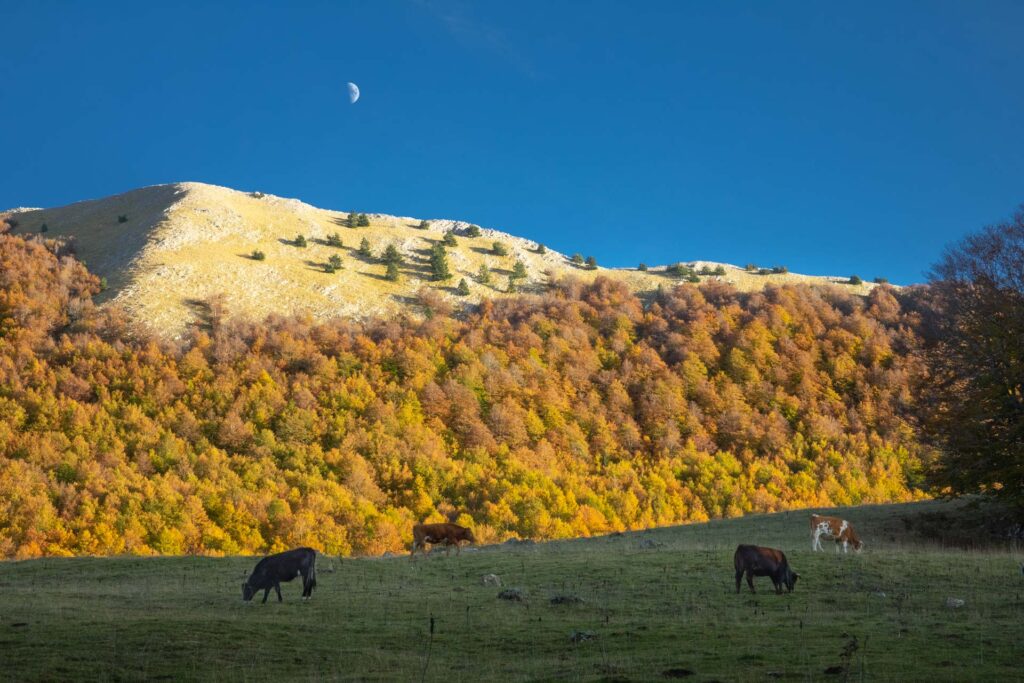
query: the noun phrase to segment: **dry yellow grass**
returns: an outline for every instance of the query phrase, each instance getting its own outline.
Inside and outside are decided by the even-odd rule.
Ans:
[[[18,233],[37,232],[46,224],[48,237],[75,236],[79,255],[96,274],[106,277],[110,288],[104,298],[119,303],[135,317],[165,336],[179,336],[197,316],[196,303],[220,294],[233,315],[261,318],[270,313],[307,314],[315,318],[388,316],[407,308],[418,290],[426,284],[461,302],[476,303],[483,298],[504,296],[514,261],[522,260],[529,276],[523,290],[538,291],[549,281],[570,274],[587,281],[601,274],[624,282],[640,293],[677,284],[660,266],[645,272],[621,268],[588,270],[574,266],[567,256],[551,250],[538,255],[535,242],[486,228],[474,239],[463,234],[470,223],[435,219],[426,230],[419,228],[420,220],[370,213],[370,227],[347,228],[347,213],[316,208],[299,201],[197,183],[182,183],[142,188],[119,195],[51,209],[17,209]],[[770,283],[835,284],[846,279],[793,274],[756,275],[724,263],[727,272],[719,278],[744,291],[757,290]],[[445,283],[430,282],[427,251],[450,230],[457,232],[458,245],[448,251],[453,279]],[[405,259],[399,282],[385,280],[385,265],[376,259],[362,260],[355,251],[365,236],[375,257],[393,243]],[[333,253],[343,258],[343,270],[327,274],[323,268]],[[476,276],[483,263],[492,271],[492,285],[478,283]],[[454,288],[462,277],[469,283],[470,296],[458,298]],[[328,234],[339,232],[345,246],[340,249],[326,245]],[[507,256],[493,255],[490,245],[498,240],[507,247]],[[847,290],[865,294],[873,285],[866,283],[857,286],[841,285]],[[300,233],[309,244],[303,249],[290,243]],[[262,262],[249,257],[255,249],[267,256]],[[695,268],[717,263],[694,261]]]

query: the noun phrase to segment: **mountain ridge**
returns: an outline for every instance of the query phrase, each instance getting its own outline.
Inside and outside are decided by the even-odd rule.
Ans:
[[[430,227],[421,228],[421,219],[377,213],[367,214],[369,226],[348,228],[348,212],[317,208],[301,200],[189,181],[148,186],[102,198],[85,200],[54,208],[15,208],[0,213],[14,216],[19,234],[45,232],[47,237],[74,238],[78,256],[109,285],[101,300],[121,304],[131,316],[164,336],[177,337],[202,316],[198,304],[219,296],[233,315],[261,318],[271,314],[308,315],[317,320],[338,316],[358,319],[394,315],[407,309],[421,287],[429,286],[453,302],[475,304],[483,299],[508,296],[507,285],[515,261],[522,261],[527,274],[516,290],[534,294],[556,279],[571,275],[588,282],[600,274],[622,282],[638,293],[678,284],[662,264],[643,271],[633,268],[585,268],[552,248],[538,254],[538,242],[496,229],[479,227],[479,237],[468,236],[472,223],[449,219],[426,219]],[[756,274],[727,263],[696,260],[684,262],[696,269],[721,267],[725,274],[700,278],[722,280],[743,291],[754,291],[769,284],[802,283],[825,285],[845,283],[846,279],[785,273]],[[432,282],[428,268],[429,248],[452,230],[459,245],[447,250],[453,278],[446,282]],[[380,253],[393,244],[404,260],[399,282],[387,281]],[[340,256],[344,266],[337,273],[326,272],[329,257]],[[359,257],[356,247],[365,237],[375,258]],[[326,237],[334,232],[342,236],[343,248],[328,246]],[[873,284],[841,285],[849,291],[866,294]],[[493,273],[492,283],[481,282],[478,276],[483,264]],[[470,294],[460,297],[454,286],[465,278]],[[493,242],[504,244],[508,255],[492,253]],[[308,246],[298,248],[293,241],[301,233]],[[264,252],[265,261],[249,258],[254,251]]]

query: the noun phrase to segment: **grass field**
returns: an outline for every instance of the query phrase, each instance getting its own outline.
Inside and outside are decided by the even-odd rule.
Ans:
[[[12,680],[158,679],[417,680],[855,680],[1024,680],[1024,578],[1018,565],[1022,553],[1007,546],[970,551],[921,542],[904,521],[955,509],[955,504],[929,502],[897,506],[867,506],[840,511],[858,526],[868,545],[861,556],[810,552],[806,511],[768,515],[577,541],[483,548],[452,557],[318,559],[318,588],[311,602],[301,602],[299,581],[283,586],[284,603],[242,605],[239,585],[254,563],[252,558],[55,559],[0,563],[0,678]],[[801,576],[793,595],[774,595],[766,578],[758,579],[758,594],[734,594],[732,552],[739,541],[782,547]],[[527,596],[524,602],[499,600],[496,587],[482,585],[481,576],[492,573]],[[552,605],[555,596],[576,596],[582,603]],[[964,600],[962,608],[946,607],[948,597]]]

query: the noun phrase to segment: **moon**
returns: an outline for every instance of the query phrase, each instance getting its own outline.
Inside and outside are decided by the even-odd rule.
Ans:
[[[360,96],[360,89],[355,83],[351,82],[347,82],[347,87],[350,103],[354,104],[358,100]]]

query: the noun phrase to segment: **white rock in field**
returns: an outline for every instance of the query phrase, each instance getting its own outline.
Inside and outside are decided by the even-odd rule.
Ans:
[[[966,602],[962,599],[948,597],[945,604],[947,608],[956,609],[964,606]]]
[[[498,575],[494,574],[486,574],[481,577],[482,583],[485,586],[490,586],[501,587],[502,583],[501,579]]]

